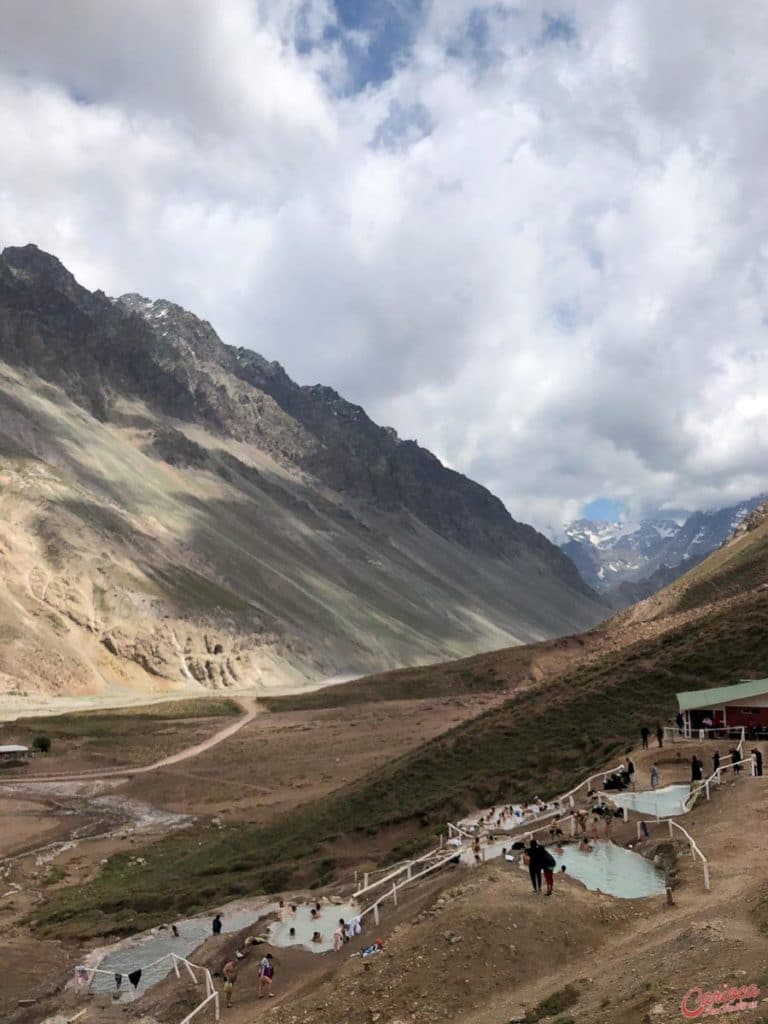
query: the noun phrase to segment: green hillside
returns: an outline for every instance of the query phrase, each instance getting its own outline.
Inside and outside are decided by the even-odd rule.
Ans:
[[[474,806],[537,795],[547,798],[567,789],[581,777],[637,744],[640,726],[669,718],[676,709],[674,694],[681,689],[720,685],[750,674],[768,674],[768,591],[751,591],[741,600],[650,640],[640,641],[559,674],[446,733],[369,778],[298,810],[268,827],[238,826],[217,833],[199,832],[193,844],[185,833],[173,834],[143,852],[148,865],[139,873],[126,867],[130,854],[113,857],[93,884],[78,893],[63,892],[41,907],[35,919],[47,934],[83,935],[136,930],[174,914],[205,908],[224,898],[347,876],[357,857],[350,849],[350,835],[358,834],[362,851],[373,834],[396,824],[411,835],[414,846],[427,840],[444,821]],[[337,840],[343,837],[345,853],[339,854]]]

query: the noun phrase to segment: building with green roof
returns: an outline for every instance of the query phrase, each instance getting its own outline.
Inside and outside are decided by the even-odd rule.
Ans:
[[[763,733],[768,734],[768,679],[742,680],[734,685],[677,693],[677,698],[680,712],[683,717],[685,734],[690,737],[695,729],[712,728],[721,730],[742,729],[752,731],[755,735]]]

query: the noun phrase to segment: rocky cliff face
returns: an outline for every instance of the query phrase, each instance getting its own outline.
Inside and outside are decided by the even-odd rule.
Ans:
[[[442,466],[429,452],[383,428],[327,387],[299,387],[274,361],[223,344],[210,325],[172,303],[128,295],[116,300],[83,289],[55,258],[29,246],[4,250],[0,261],[0,471],[3,484],[0,573],[7,595],[0,602],[0,687],[96,690],[114,686],[233,685],[273,684],[436,659],[585,628],[605,614],[568,559],[533,529],[515,521],[489,491]]]

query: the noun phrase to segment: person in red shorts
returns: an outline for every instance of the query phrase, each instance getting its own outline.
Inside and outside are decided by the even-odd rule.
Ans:
[[[545,849],[542,856],[543,862],[543,871],[546,888],[546,896],[552,895],[554,882],[554,870],[556,866],[556,861],[552,854]]]

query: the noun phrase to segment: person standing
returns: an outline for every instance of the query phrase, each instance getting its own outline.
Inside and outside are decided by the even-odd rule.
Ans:
[[[222,925],[221,914],[217,913],[214,917],[212,923],[212,935],[217,936],[222,932]]]
[[[534,894],[540,894],[542,887],[542,874],[544,863],[543,852],[544,848],[540,846],[536,839],[532,839],[530,843],[528,851],[529,865],[529,872]]]
[[[679,735],[682,736],[684,729],[684,721],[682,713],[678,712],[675,719]]]
[[[762,755],[759,749],[753,748],[751,752],[753,756],[754,768],[754,774],[757,776],[763,776],[763,760]]]
[[[663,738],[664,734],[662,726],[659,724],[657,724],[656,733],[657,742],[659,748],[663,748]]]
[[[635,767],[633,761],[629,757],[627,761],[626,771],[629,778],[629,783],[634,790],[634,785]]]
[[[713,756],[713,773],[717,773],[720,768],[720,757],[719,752],[720,751],[716,750]]]
[[[546,896],[552,895],[554,882],[554,871],[556,867],[556,861],[552,854],[542,846],[542,855],[543,873],[546,886]]]
[[[265,988],[269,998],[274,996],[272,988],[274,972],[273,957],[271,953],[267,953],[260,963],[258,998],[262,998]]]
[[[740,759],[740,755],[737,749],[733,748],[730,751],[731,763],[734,772],[737,776],[741,770],[741,765],[738,763]]]
[[[655,790],[659,784],[659,773],[658,768],[656,763],[654,762],[651,767],[650,774],[650,782],[651,788]]]
[[[691,767],[691,782],[700,782],[703,777],[702,768],[703,770],[703,764],[694,753],[692,758]]]
[[[643,726],[640,731],[641,732],[642,746],[643,749],[648,749],[649,743],[649,739],[650,731],[647,726]]]
[[[233,987],[237,979],[238,968],[236,961],[231,960],[226,963],[222,969],[222,975],[224,979],[225,1004],[227,1008],[232,1006]]]

